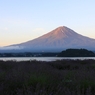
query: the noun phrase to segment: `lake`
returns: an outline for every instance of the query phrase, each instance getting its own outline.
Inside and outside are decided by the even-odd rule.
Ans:
[[[95,60],[95,57],[1,57],[0,60],[6,61],[10,60],[23,61],[33,60],[42,61],[53,61],[66,59],[70,59],[75,60],[79,59],[80,60],[91,59]]]

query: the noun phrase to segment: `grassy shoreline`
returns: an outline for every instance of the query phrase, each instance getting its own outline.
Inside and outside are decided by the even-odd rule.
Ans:
[[[35,61],[18,61],[20,62],[14,61],[0,61],[0,95],[95,95],[95,60],[60,60],[49,62],[42,61],[38,61],[34,60]]]

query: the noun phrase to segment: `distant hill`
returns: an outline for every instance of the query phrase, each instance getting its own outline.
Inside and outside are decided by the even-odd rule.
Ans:
[[[57,57],[95,57],[95,53],[91,51],[89,51],[85,49],[68,49],[64,51],[63,51],[57,55],[59,56]]]
[[[95,50],[95,39],[94,39],[87,37],[81,35],[77,33],[71,29],[64,26],[60,26],[62,27],[59,27],[44,35],[32,40],[18,44],[16,44],[4,47],[1,48],[1,52],[3,50],[9,51],[8,50],[13,51],[17,52],[15,51],[21,52],[19,51],[24,52],[22,51],[27,52],[61,52],[63,50],[70,48],[75,48],[79,49],[80,48],[84,48],[90,50]]]

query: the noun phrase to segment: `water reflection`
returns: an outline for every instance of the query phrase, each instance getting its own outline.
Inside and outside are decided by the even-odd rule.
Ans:
[[[95,57],[4,57],[0,58],[0,60],[6,61],[10,60],[21,61],[33,60],[42,61],[54,61],[59,60],[68,59],[77,60],[77,59],[81,60],[90,59],[94,59],[95,61]]]

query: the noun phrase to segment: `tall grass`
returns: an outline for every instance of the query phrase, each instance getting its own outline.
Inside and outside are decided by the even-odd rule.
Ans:
[[[95,60],[82,60],[84,61],[78,60],[59,60],[51,62],[37,61],[33,60],[35,61],[22,61],[18,62],[14,61],[0,61],[0,95],[95,95]]]

